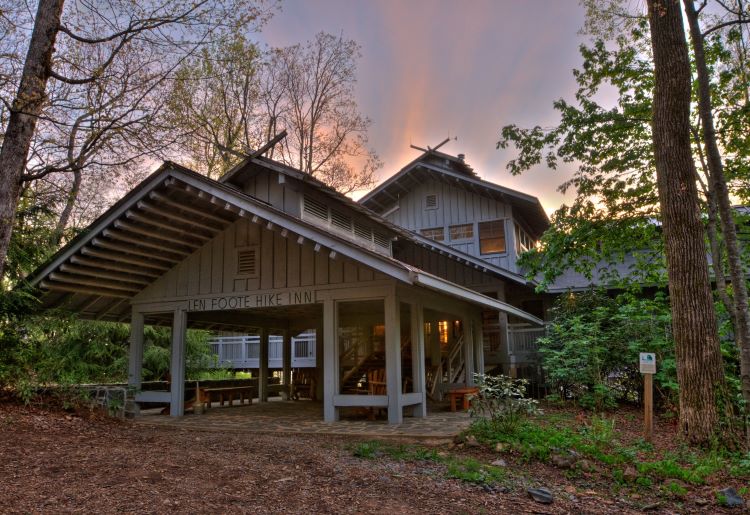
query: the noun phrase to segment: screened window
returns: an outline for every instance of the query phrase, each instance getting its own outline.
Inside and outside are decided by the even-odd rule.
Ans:
[[[480,222],[478,225],[479,230],[480,254],[502,253],[506,251],[506,245],[504,220],[498,220],[487,222]]]
[[[444,229],[442,226],[437,228],[431,228],[423,229],[420,231],[423,236],[430,239],[437,241],[444,241]]]
[[[464,224],[458,225],[450,226],[450,236],[451,240],[469,239],[473,237],[473,224]]]
[[[438,208],[438,196],[435,194],[430,194],[425,196],[425,209],[429,210]]]

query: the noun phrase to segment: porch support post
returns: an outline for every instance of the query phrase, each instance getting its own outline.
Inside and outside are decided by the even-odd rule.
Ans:
[[[440,340],[439,319],[434,319],[430,321],[432,329],[430,339],[432,365],[435,371],[435,395],[438,400],[443,400],[443,376],[444,372],[442,364],[442,352]]]
[[[128,386],[133,390],[137,391],[141,389],[142,377],[143,350],[144,338],[144,314],[133,310],[131,315],[130,334],[129,359],[128,378]],[[134,401],[128,410],[134,415],[139,415],[139,405]]]
[[[413,392],[421,394],[421,403],[413,407],[413,416],[422,418],[427,416],[426,398],[425,353],[424,324],[423,307],[421,303],[413,303],[410,310],[411,342]]]
[[[282,346],[283,356],[283,379],[284,389],[287,393],[287,395],[291,395],[291,376],[292,352],[293,352],[290,332],[288,329],[283,332],[283,342]]]
[[[324,422],[336,422],[339,418],[339,412],[334,403],[334,397],[336,393],[338,381],[337,352],[338,344],[336,334],[335,302],[331,299],[325,299],[323,306],[323,325],[322,338],[317,334],[317,340],[322,340],[323,367],[323,388]],[[319,352],[316,356],[320,356]]]
[[[176,309],[173,314],[172,334],[171,365],[170,369],[171,379],[171,387],[170,416],[177,417],[184,415],[185,375],[185,346],[187,314],[183,309]]]
[[[269,351],[269,330],[265,327],[260,330],[259,349],[259,373],[258,384],[259,402],[268,402],[268,383],[269,369],[268,365]]]
[[[476,368],[478,373],[483,374],[485,373],[484,353],[484,337],[481,317],[474,317],[475,337],[475,352]]]
[[[400,330],[400,312],[398,300],[394,292],[385,297],[385,323],[386,375],[388,406],[388,424],[401,424],[403,420],[403,412],[401,398],[401,353]]]
[[[462,324],[464,328],[464,352],[465,382],[467,386],[474,386],[474,374],[475,370],[474,351],[475,342],[474,341],[474,333],[473,320],[465,314],[462,319]]]

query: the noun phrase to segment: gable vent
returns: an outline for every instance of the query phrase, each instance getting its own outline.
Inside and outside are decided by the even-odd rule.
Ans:
[[[437,209],[438,205],[438,198],[436,194],[430,194],[425,196],[425,208],[428,209]]]
[[[336,210],[332,209],[331,212],[331,224],[348,232],[352,232],[352,219],[348,216]]]
[[[248,276],[257,276],[257,248],[247,248],[237,250],[237,275]]]
[[[306,195],[304,198],[303,208],[304,214],[309,215],[322,220],[328,220],[328,208],[324,203],[314,199]]]

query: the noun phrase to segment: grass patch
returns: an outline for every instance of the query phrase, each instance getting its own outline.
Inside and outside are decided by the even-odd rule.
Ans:
[[[392,445],[377,441],[365,441],[353,445],[348,448],[355,457],[368,460],[383,458],[407,462],[429,462],[444,465],[446,477],[476,484],[494,485],[503,481],[506,476],[505,469],[482,463],[472,458],[461,458],[453,456],[442,455],[435,449],[414,445]]]
[[[706,452],[685,447],[674,453],[668,453],[658,456],[653,446],[641,439],[627,446],[618,441],[615,420],[604,417],[592,417],[590,425],[582,427],[571,427],[574,421],[569,417],[553,417],[545,416],[523,421],[517,429],[507,432],[501,431],[488,420],[478,420],[474,422],[468,432],[476,437],[478,441],[493,446],[499,443],[525,461],[537,461],[548,462],[554,452],[566,453],[573,451],[587,459],[593,459],[607,466],[615,482],[621,486],[633,481],[637,487],[648,488],[656,484],[666,483],[666,491],[677,498],[683,495],[680,490],[682,486],[674,481],[695,485],[703,485],[710,481],[712,476],[726,470],[734,478],[747,478],[750,473],[750,456],[711,451]],[[623,471],[624,467],[635,467],[639,477],[627,479]]]

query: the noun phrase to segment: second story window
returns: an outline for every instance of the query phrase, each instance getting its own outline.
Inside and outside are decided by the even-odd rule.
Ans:
[[[456,240],[469,239],[473,238],[473,224],[462,224],[460,225],[454,225],[449,227],[450,233],[450,240]]]
[[[505,225],[504,220],[496,220],[488,222],[480,222],[478,226],[480,249],[480,254],[504,253],[506,251]]]
[[[534,248],[535,244],[534,240],[521,228],[519,224],[515,223],[515,238],[516,250],[518,254],[520,254]]]
[[[437,241],[444,241],[444,229],[442,226],[437,228],[431,228],[423,229],[419,232],[425,237]]]

